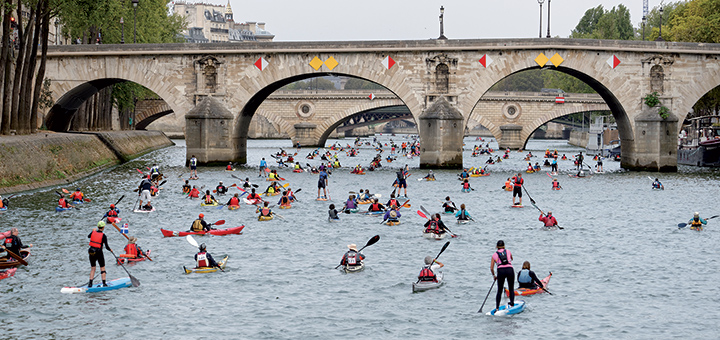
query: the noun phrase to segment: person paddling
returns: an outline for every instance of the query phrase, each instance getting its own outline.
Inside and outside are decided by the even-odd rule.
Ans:
[[[88,287],[92,287],[96,269],[96,262],[100,267],[102,284],[105,288],[107,286],[106,279],[105,261],[102,249],[103,244],[108,251],[112,252],[112,250],[109,246],[106,235],[103,232],[105,226],[105,222],[99,221],[96,228],[88,235],[90,248],[88,249],[89,259],[91,266],[90,278],[89,280]]]
[[[263,217],[268,218],[273,216],[273,213],[269,207],[269,204],[266,200],[263,207],[256,210],[256,212],[259,212],[260,214],[258,218],[258,220],[261,220]]]
[[[691,230],[695,230],[699,231],[703,230],[703,225],[707,225],[707,220],[699,217],[699,212],[695,212],[693,218],[688,221]]]
[[[70,195],[70,199],[74,202],[82,202],[84,199],[84,195],[80,189],[81,188],[76,188],[76,191],[74,192]]]
[[[197,179],[199,178],[197,172],[197,157],[196,159],[195,155],[192,155],[190,161],[189,159],[190,174],[190,178],[193,179]]]
[[[32,248],[33,244],[28,245],[24,245],[19,237],[19,230],[14,227],[10,229],[10,235],[3,240],[2,247],[3,250],[8,250],[13,253],[22,257],[21,253],[22,249]]]
[[[462,183],[462,191],[465,192],[470,192],[470,191],[474,189],[472,189],[469,182],[468,183],[468,179],[464,179]]]
[[[435,177],[432,170],[428,170],[430,171],[428,172],[427,176],[423,177],[423,179],[428,180],[435,180]]]
[[[399,219],[401,216],[400,212],[398,211],[396,206],[391,206],[389,210],[385,213],[383,220],[383,222],[394,223],[399,222]]]
[[[517,175],[512,179],[513,183],[513,205],[518,205],[522,206],[522,186],[524,183],[521,173],[517,173]],[[516,204],[516,196],[519,197],[519,200]]]
[[[504,241],[500,240],[496,243],[497,251],[492,256],[490,269],[494,279],[498,281],[496,297],[496,310],[499,309],[505,281],[507,280],[510,300],[509,305],[510,307],[514,306],[514,296],[515,298],[514,288],[515,274],[512,265],[513,258],[511,252],[505,248]],[[496,276],[495,269],[497,265],[497,274]]]
[[[58,205],[60,208],[67,209],[74,208],[74,206],[68,203],[63,194],[60,194],[60,199],[59,197]]]
[[[663,185],[659,180],[658,178],[655,178],[654,182],[652,184],[652,188],[658,190],[664,190],[664,186]]]
[[[465,204],[461,204],[461,206],[460,208],[455,215],[456,219],[459,221],[472,220],[472,218],[470,214],[466,211],[466,207]]]
[[[343,211],[348,214],[352,212],[349,210],[353,210],[357,209],[357,203],[355,199],[355,195],[350,195],[347,201],[346,201],[342,210]]]
[[[138,239],[136,239],[138,238],[133,236],[128,239],[128,244],[124,247],[125,255],[120,257],[136,259],[141,258],[145,256],[145,254],[140,247],[136,244]]]
[[[436,273],[440,268],[444,267],[444,264],[436,260],[434,260],[432,256],[426,256],[424,260],[424,265],[420,272],[418,276],[418,281],[423,282],[438,282],[437,278]]]
[[[189,185],[189,180],[185,180],[185,184],[182,187],[182,192],[185,194],[189,194],[192,188],[190,184]]]
[[[189,231],[191,232],[195,232],[210,231],[211,229],[210,224],[209,226],[205,220],[204,222],[204,214],[201,213],[195,221],[194,220]]]
[[[291,201],[288,195],[288,193],[287,191],[283,191],[282,196],[278,202],[279,206],[281,207],[290,208],[291,206]]]
[[[552,182],[552,190],[558,190],[562,189],[558,180],[556,179],[558,178],[554,178]]]
[[[356,244],[351,244],[347,246],[349,250],[344,254],[341,260],[340,264],[341,266],[354,267],[362,265],[362,261],[366,258],[363,254],[358,252]]]
[[[377,212],[386,210],[385,206],[378,202],[378,198],[375,198],[374,197],[372,205],[371,203],[368,209],[368,212]]]
[[[198,186],[193,186],[193,187],[188,194],[188,197],[192,199],[195,198],[199,198],[200,192],[197,187]]]
[[[222,181],[221,180],[216,188],[216,191],[218,195],[224,195],[228,192],[228,188],[224,186]]]
[[[195,257],[196,263],[196,268],[213,268],[218,267],[217,263],[209,252],[207,252],[205,243],[201,243],[199,247],[199,252],[195,254],[194,259]]]
[[[539,217],[539,221],[543,222],[545,228],[550,228],[558,226],[558,223],[555,217],[553,216],[551,211],[548,211],[546,215],[542,213],[541,213]]]
[[[327,197],[328,175],[328,174],[323,166],[321,166],[321,168],[319,172],[318,185],[318,199],[326,199]],[[322,197],[320,193],[322,188],[323,196],[322,194]]]
[[[458,210],[455,204],[451,201],[449,196],[446,196],[445,201],[442,206],[442,207],[446,213],[452,213]]]
[[[239,207],[240,202],[238,193],[235,193],[233,197],[230,198],[226,204],[227,206],[232,207]]]
[[[531,267],[529,261],[525,261],[520,272],[518,272],[517,278],[518,284],[518,288],[535,289],[543,287],[544,289],[544,284],[539,280],[535,273],[529,268]]]
[[[340,220],[338,214],[338,212],[334,204],[330,204],[329,207],[328,213],[329,215],[329,219],[332,220]]]
[[[139,205],[140,209],[145,210],[152,210],[151,201],[150,202],[151,196],[151,191],[152,185],[149,176],[144,176],[141,182],[138,187],[140,192]],[[145,206],[142,202],[146,202]]]
[[[247,198],[251,203],[252,204],[256,204],[263,201],[259,194],[257,194],[255,188],[253,188]]]
[[[210,190],[206,190],[206,192],[204,196],[202,198],[204,204],[207,205],[217,204],[217,200],[215,199],[213,195],[211,195]]]
[[[109,209],[102,218],[106,218],[108,223],[113,223],[117,221],[120,210],[115,207],[115,204],[111,204]]]
[[[447,232],[447,229],[443,222],[440,219],[440,214],[435,214],[431,216],[431,217],[424,225],[425,228],[424,233],[433,233],[439,235],[441,235]]]

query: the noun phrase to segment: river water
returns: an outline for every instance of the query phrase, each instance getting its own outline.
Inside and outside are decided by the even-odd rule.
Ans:
[[[443,339],[483,338],[497,335],[515,339],[548,337],[555,339],[600,338],[647,339],[688,337],[717,338],[718,259],[718,220],[711,220],[703,233],[677,228],[677,223],[686,222],[696,210],[704,217],[720,213],[717,205],[718,171],[681,166],[679,173],[661,174],[621,171],[618,162],[605,160],[605,173],[579,179],[568,177],[572,161],[559,161],[562,191],[551,191],[551,178],[544,172],[524,175],[526,188],[541,210],[552,210],[564,230],[542,231],[537,212],[524,196],[524,209],[511,209],[512,195],[500,188],[513,171],[525,170],[524,153],[512,152],[510,160],[488,167],[492,176],[470,179],[474,192],[461,194],[455,171],[436,171],[437,182],[417,182],[426,172],[418,169],[419,159],[398,160],[364,176],[351,175],[348,168],[336,170],[330,178],[331,202],[315,201],[317,175],[280,170],[301,200],[291,209],[278,211],[285,218],[260,223],[249,205],[235,211],[203,207],[181,195],[182,178],[187,178],[184,141],[178,141],[176,146],[160,150],[67,186],[70,191],[79,186],[93,202],[75,211],[55,213],[57,187],[22,193],[11,200],[11,209],[0,215],[3,231],[12,226],[19,226],[24,244],[34,243],[30,265],[19,269],[15,277],[0,281],[3,327],[0,339],[26,338],[37,339],[125,338],[130,339],[332,339],[344,338],[401,339],[416,337]],[[126,266],[140,281],[142,286],[103,293],[72,295],[59,293],[62,286],[86,284],[88,277],[87,236],[108,206],[123,195],[121,216],[144,249],[152,249],[152,260]],[[513,253],[516,272],[528,260],[540,278],[554,272],[548,289],[553,293],[526,297],[527,311],[514,317],[496,318],[477,313],[493,280],[489,269],[490,257],[499,238]],[[426,255],[435,256],[444,243],[421,238],[423,219],[416,212],[420,205],[439,212],[440,200],[449,195],[457,204],[464,203],[477,222],[465,225],[447,224],[458,235],[438,260],[443,262],[446,284],[439,289],[415,294],[410,291]],[[357,214],[341,216],[341,223],[327,223],[327,204],[341,206],[348,192],[366,188],[388,199],[395,171],[406,163],[411,167],[408,194],[412,208],[403,210],[400,226],[379,225],[380,218]],[[183,238],[162,238],[159,228],[185,231],[201,211],[209,221],[226,220],[224,227],[246,225],[243,235],[197,237],[215,257],[231,256],[224,273],[184,275],[182,266],[192,266],[195,249]],[[259,159],[290,145],[287,140],[249,141],[248,166],[229,174],[221,168],[202,168],[195,184],[213,188],[222,180],[227,185],[237,182],[231,174],[265,185],[256,175]],[[148,214],[132,214],[139,172],[157,162],[169,180],[154,203],[158,211]],[[349,275],[333,269],[351,242],[361,247],[376,233],[381,241],[365,249],[367,270]],[[532,140],[527,144],[539,163],[546,147],[571,156],[580,150],[561,141]],[[339,157],[344,166],[367,165],[375,152],[365,145],[358,158]],[[466,137],[465,166],[482,166],[487,157],[470,157],[470,147],[480,142]],[[110,246],[119,254],[127,242],[112,228],[106,228]],[[108,263],[108,279],[127,276],[121,267]],[[667,190],[651,191],[649,177],[659,176]],[[302,158],[311,150],[303,148],[297,158],[314,165],[319,161]],[[483,310],[494,308],[494,289]]]

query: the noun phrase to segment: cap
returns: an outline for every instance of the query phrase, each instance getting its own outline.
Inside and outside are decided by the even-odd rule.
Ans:
[[[496,246],[498,247],[503,246],[504,248],[504,242],[503,240],[499,240],[498,242],[497,240],[497,244]]]
[[[200,213],[199,216],[199,218],[204,218],[204,214]]]
[[[100,221],[97,223],[97,227],[102,229],[103,228],[104,228],[106,224],[105,223],[104,221]]]
[[[357,251],[357,247],[356,244],[351,244],[347,246],[350,250],[352,250]]]

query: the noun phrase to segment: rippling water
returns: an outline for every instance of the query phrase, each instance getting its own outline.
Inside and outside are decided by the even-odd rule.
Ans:
[[[55,213],[57,187],[24,193],[11,200],[11,210],[0,215],[3,230],[18,226],[24,243],[34,243],[30,265],[19,270],[13,278],[0,281],[3,327],[0,338],[77,339],[86,337],[144,339],[246,338],[250,339],[425,338],[481,338],[498,335],[513,338],[612,338],[649,339],[682,337],[716,338],[717,295],[718,220],[711,220],[703,233],[677,229],[675,224],[687,221],[695,210],[706,216],[719,214],[717,203],[718,171],[683,167],[675,175],[620,171],[618,162],[605,160],[606,173],[582,179],[568,178],[571,161],[560,161],[562,191],[551,191],[551,180],[544,172],[524,175],[526,187],[541,209],[552,210],[565,230],[541,231],[537,211],[526,201],[525,209],[510,209],[511,194],[500,189],[511,172],[525,169],[522,153],[513,152],[510,160],[489,167],[492,176],[470,179],[476,191],[461,194],[455,171],[436,171],[437,182],[416,182],[426,173],[417,169],[418,159],[396,161],[364,176],[351,175],[346,167],[330,176],[331,202],[315,202],[317,175],[280,170],[295,190],[303,188],[293,209],[279,211],[286,219],[257,223],[255,211],[246,206],[236,211],[203,207],[181,194],[185,148],[182,140],[175,147],[159,150],[66,187],[80,186],[93,202],[76,211]],[[100,294],[68,295],[59,293],[63,286],[85,284],[88,278],[87,236],[108,206],[123,195],[121,216],[144,249],[151,249],[154,261],[139,263],[126,267],[143,285]],[[477,312],[492,282],[489,260],[497,240],[502,238],[513,253],[516,271],[527,259],[541,278],[553,271],[549,288],[554,295],[527,296],[528,310],[512,318],[491,318]],[[411,288],[426,255],[436,255],[444,243],[421,238],[422,220],[415,212],[421,204],[431,211],[439,210],[441,199],[448,195],[458,204],[465,203],[478,223],[448,226],[458,235],[438,260],[445,263],[445,285],[436,290],[413,294]],[[388,199],[396,169],[407,163],[412,167],[408,193],[412,209],[404,209],[401,226],[381,226],[379,217],[343,214],[341,223],[327,223],[327,204],[341,206],[348,192],[368,188]],[[186,230],[200,211],[211,221],[226,219],[225,227],[246,224],[244,235],[198,238],[216,258],[227,253],[230,257],[225,273],[183,275],[182,266],[192,266],[195,249],[182,238],[162,238],[159,228]],[[170,179],[154,202],[158,211],[148,215],[130,213],[136,197],[132,191],[140,180],[137,170],[156,162]],[[345,274],[333,269],[351,242],[361,246],[378,233],[381,241],[365,250],[367,269],[359,274]],[[258,180],[256,165],[279,147],[289,148],[289,141],[249,141],[248,166],[232,174]],[[201,168],[199,184],[213,189],[221,179],[227,185],[236,182],[222,168]],[[528,149],[538,156],[548,147],[570,156],[579,150],[561,141],[530,141]],[[367,165],[375,151],[365,146],[357,158],[340,157],[344,166]],[[127,242],[112,228],[106,229],[110,245],[118,254]],[[108,279],[127,276],[120,266],[107,264]],[[662,178],[666,191],[651,191],[649,176]],[[481,166],[488,156],[473,158],[465,151],[466,166]],[[493,308],[494,288],[484,310]],[[479,142],[468,138],[466,149]]]

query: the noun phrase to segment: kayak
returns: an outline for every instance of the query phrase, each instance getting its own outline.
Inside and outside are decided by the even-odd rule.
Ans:
[[[444,214],[455,214],[455,212],[453,211],[443,211]]]
[[[543,226],[542,228],[541,226],[542,230],[549,231],[557,230],[558,228],[558,226]]]
[[[71,207],[65,208],[59,207],[61,206],[56,206],[55,210],[57,211],[55,212],[60,212],[69,210],[73,209]]]
[[[342,267],[342,268],[345,273],[354,273],[362,271],[365,268],[364,261],[361,261],[360,264],[361,265],[351,266],[346,265]]]
[[[123,288],[131,287],[132,285],[130,278],[119,278],[107,282],[107,287],[103,287],[101,282],[92,286],[93,287],[88,288],[87,285],[79,287],[65,287],[61,289],[61,293],[93,293],[106,291],[115,290]]]
[[[489,176],[490,174],[491,173],[486,173],[484,174],[470,174],[470,177],[480,177]]]
[[[364,213],[367,215],[381,215],[385,213],[384,211],[368,211]]]
[[[123,264],[126,262],[124,261],[131,262],[138,262],[143,261],[147,259],[148,258],[144,256],[142,257],[127,257],[130,255],[126,254],[121,254],[118,259],[117,262],[118,265]],[[143,252],[150,256],[151,251],[150,250]]]
[[[280,194],[279,190],[278,192],[271,193],[265,192],[267,193],[263,193],[267,196],[275,196],[279,194]]]
[[[224,269],[228,259],[228,258],[227,254],[222,260],[218,262],[218,267],[205,267],[193,268],[189,269],[184,266],[183,267],[185,274],[198,273],[209,273],[218,271],[220,267],[221,268]]]
[[[514,290],[515,296],[524,296],[533,295],[546,292],[541,288],[532,289],[524,288],[517,288]],[[552,273],[540,281],[543,283],[543,287],[546,288],[552,275]],[[506,296],[509,296],[509,290],[505,288],[505,292]]]
[[[325,198],[317,198],[316,201],[326,201],[329,199]]]
[[[501,316],[512,315],[520,313],[525,310],[525,301],[521,300],[516,300],[515,305],[511,307],[507,305],[500,306],[499,309],[495,309],[485,314],[492,316]]]
[[[384,223],[385,224],[389,226],[395,226],[400,224],[400,221],[389,221],[389,220]]]
[[[109,223],[120,223],[122,219],[123,218],[115,217],[107,217],[108,224]]]
[[[471,189],[467,189],[463,188],[462,191],[462,192],[467,193],[471,192]]]
[[[301,169],[294,169],[293,172],[297,173],[301,173],[305,171]]]
[[[351,174],[361,175],[365,175],[367,173],[363,172],[351,172]]]
[[[2,256],[4,257],[0,257],[0,269],[11,268],[20,266],[20,262],[11,257],[7,256]],[[18,255],[19,255],[26,261],[28,260],[30,255],[30,251],[26,249],[22,249]]]
[[[457,223],[460,224],[467,224],[473,221],[471,220],[457,220]]]
[[[427,233],[423,232],[423,237],[427,239],[434,240],[441,240],[447,237],[448,233],[437,234],[435,233]]]
[[[328,221],[331,222],[338,222],[341,220],[338,218],[332,218],[328,217]]]
[[[235,169],[230,169],[232,170],[225,169],[226,172],[233,172],[237,170]]]
[[[344,212],[348,214],[353,213],[358,213],[359,209],[355,208],[353,209],[344,209]]]
[[[204,202],[201,202],[200,206],[218,206],[218,202],[215,201],[209,204]]]
[[[82,204],[85,202],[81,200],[77,201],[73,200],[72,203],[76,205],[78,204]]]
[[[189,235],[202,235],[209,234],[219,236],[234,234],[240,234],[245,226],[241,224],[241,226],[231,228],[223,229],[219,229],[207,231],[173,231],[162,229],[160,229],[164,237],[183,237]]]
[[[0,271],[0,280],[8,278],[14,276],[14,275],[17,270],[17,268],[11,268],[9,269]]]
[[[424,281],[414,282],[412,285],[412,293],[419,292],[439,288],[443,283],[444,274],[439,271],[435,273],[437,282],[431,281]]]
[[[154,212],[155,210],[154,206],[151,210],[138,209],[134,209],[133,212],[136,213],[147,213]]]
[[[552,187],[552,190],[561,190],[561,188],[557,187]]]
[[[243,198],[243,200],[246,204],[250,205],[254,205],[260,202],[262,202],[262,200],[258,199],[251,199]]]
[[[273,219],[275,217],[271,215],[272,216],[258,216],[258,221],[268,221]]]
[[[5,207],[1,207],[3,208],[0,208],[0,211],[5,211],[9,208]]]
[[[229,209],[227,210],[235,210],[240,208],[240,206],[238,205],[230,205],[226,207]]]
[[[280,205],[279,208],[282,209],[289,209],[293,206],[289,205]]]

